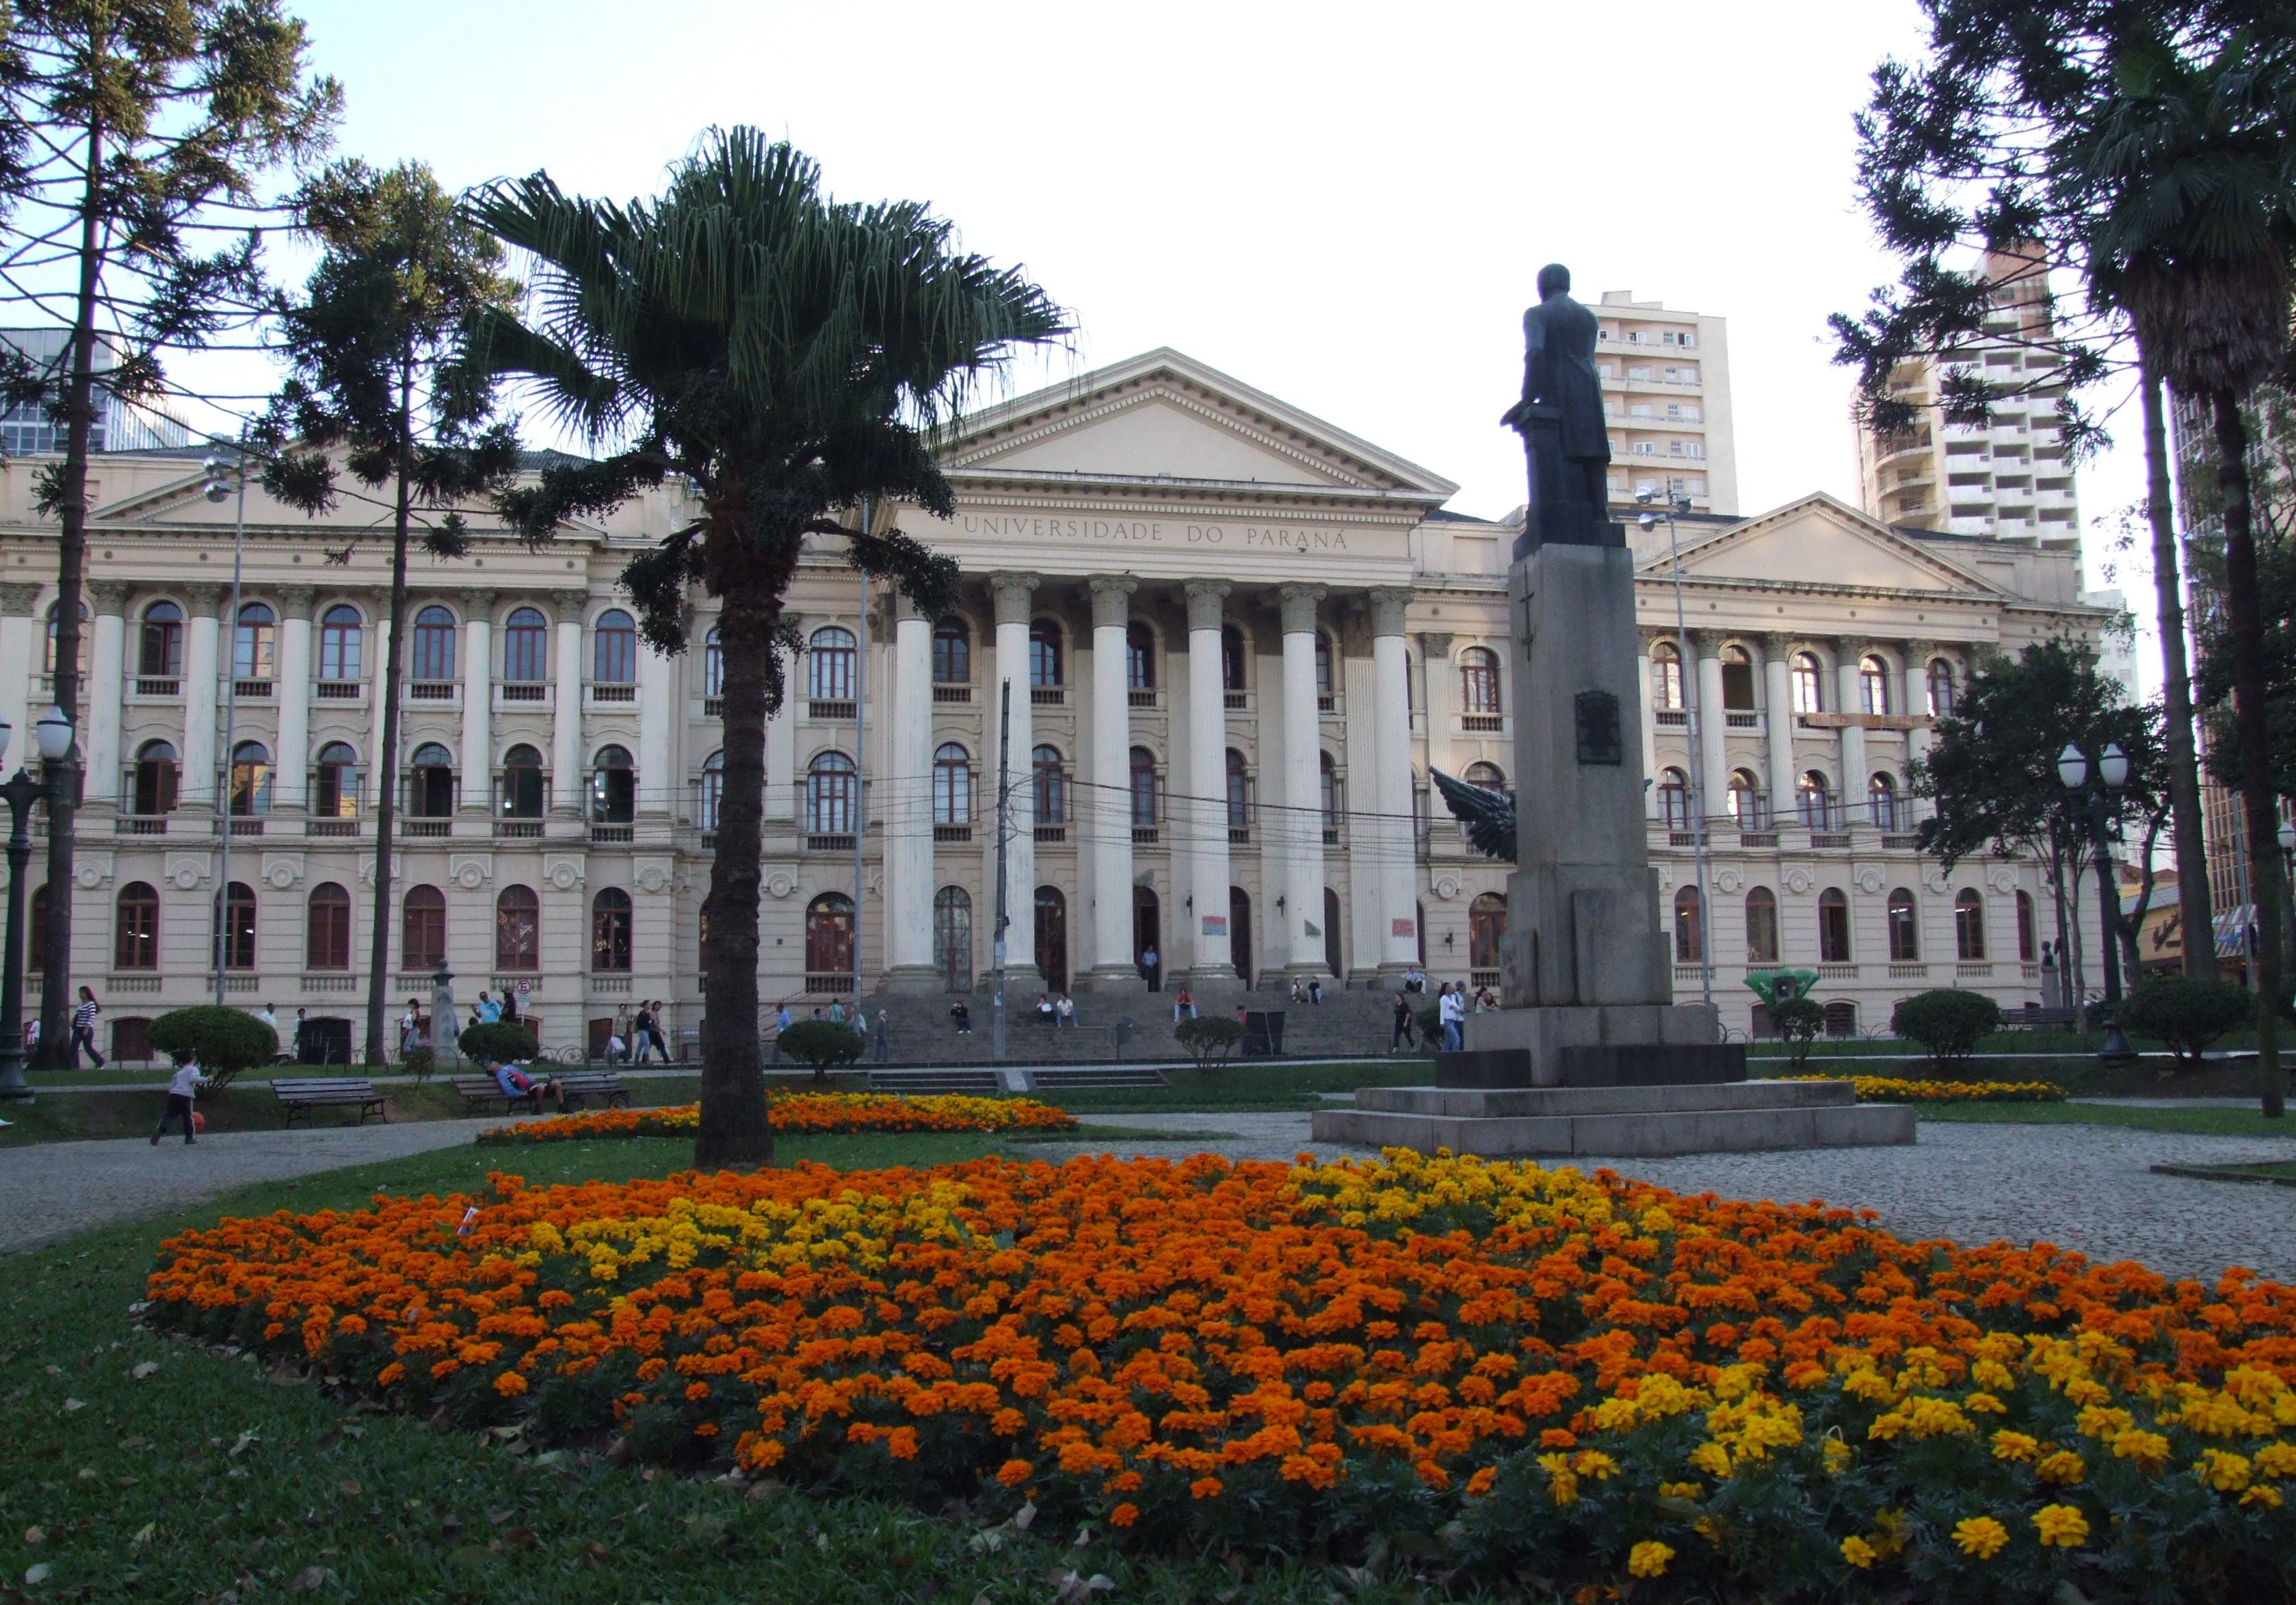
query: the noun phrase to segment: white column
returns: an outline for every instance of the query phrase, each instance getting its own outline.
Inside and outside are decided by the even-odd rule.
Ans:
[[[554,594],[556,609],[554,671],[554,704],[552,748],[552,813],[562,818],[578,818],[583,807],[581,772],[583,752],[581,653],[586,592],[569,588]]]
[[[1196,937],[1196,959],[1190,975],[1192,984],[1221,984],[1235,979],[1228,926],[1231,881],[1227,832],[1226,717],[1222,659],[1223,604],[1231,588],[1227,581],[1199,580],[1185,584],[1188,621],[1188,742],[1191,788],[1197,799],[1185,812],[1193,823],[1191,849],[1193,912],[1182,908]]]
[[[636,810],[640,816],[666,816],[671,813],[679,779],[673,772],[675,763],[673,738],[676,724],[673,712],[675,666],[641,637],[637,649],[639,732]]]
[[[301,811],[307,807],[309,752],[309,699],[312,679],[312,611],[316,592],[310,585],[283,586],[280,655],[274,691],[278,711],[278,735],[274,781],[274,811]]]
[[[492,778],[491,725],[491,613],[496,593],[487,588],[470,588],[461,594],[465,613],[463,675],[462,781],[460,804],[463,811],[489,811]]]
[[[931,646],[932,626],[896,588],[893,599],[896,615],[887,761],[879,780],[883,825],[885,973],[883,985],[887,992],[925,992],[939,990],[941,982],[933,967],[932,914],[935,874],[931,781],[932,712]]]
[[[1130,601],[1137,582],[1127,576],[1099,575],[1089,580],[1093,617],[1092,736],[1081,806],[1074,808],[1094,865],[1091,882],[1093,950],[1087,984],[1094,992],[1141,992],[1145,984],[1136,965],[1133,913],[1134,860],[1131,837],[1128,628]]]
[[[6,761],[20,768],[29,754],[36,753],[32,726],[42,710],[31,707],[31,668],[35,634],[33,621],[40,588],[33,583],[0,582],[0,714],[13,727]]]
[[[1793,818],[1798,782],[1794,742],[1795,719],[1792,703],[1790,639],[1783,635],[1773,634],[1764,637],[1766,700],[1765,717],[1771,818],[1773,824]]]
[[[1643,638],[1637,661],[1637,678],[1641,715],[1639,722],[1644,773],[1648,782],[1643,789],[1646,819],[1656,819],[1660,816],[1656,783],[1658,769],[1655,728],[1655,670],[1651,653],[1652,641]]]
[[[217,722],[218,621],[216,610],[222,605],[222,588],[209,584],[186,587],[187,621],[184,681],[184,762],[178,791],[178,807],[187,811],[212,810],[215,799]]]
[[[1903,675],[1903,712],[1915,718],[1925,718],[1929,712],[1927,687],[1927,667],[1937,648],[1931,643],[1915,642],[1906,645],[1906,657]],[[1930,813],[1929,803],[1911,797],[1914,767],[1927,758],[1931,740],[1931,728],[1924,723],[1909,728],[1906,737],[1907,771],[1900,779],[1907,798],[1904,819],[1909,828],[1911,821]]]
[[[1866,787],[1869,776],[1865,729],[1854,722],[1843,726],[1841,744],[1841,791],[1844,824],[1870,817],[1865,813]],[[1860,679],[1861,664],[1866,647],[1862,640],[1846,638],[1838,643],[1839,660],[1837,672],[1841,712],[1853,721],[1864,712]]]
[[[1381,588],[1371,590],[1377,769],[1373,786],[1373,806],[1378,816],[1369,868],[1380,885],[1380,969],[1383,979],[1396,976],[1416,964],[1418,959],[1416,845],[1412,812],[1412,755],[1404,617],[1411,594],[1406,588]]]
[[[1691,713],[1699,738],[1699,753],[1702,765],[1703,809],[1710,820],[1726,814],[1727,762],[1726,742],[1727,720],[1724,709],[1723,677],[1718,638],[1710,631],[1693,636],[1693,648],[1698,652],[1696,701]]]
[[[799,661],[793,654],[779,650],[782,660],[784,695],[781,708],[767,720],[765,735],[766,785],[763,818],[788,824],[799,819],[802,811],[802,788],[796,776],[794,725],[800,690],[797,677]]]
[[[985,780],[988,885],[986,910],[994,943],[996,793],[1004,687],[1010,686],[1009,771],[1012,786],[1010,835],[1006,851],[1006,956],[1008,1014],[1030,1000],[1013,995],[1042,989],[1034,946],[1034,904],[1035,877],[1033,787],[1029,782],[1033,745],[1029,652],[1030,614],[1037,575],[999,572],[989,577],[995,598],[995,677],[986,716],[982,772]]]
[[[85,795],[88,802],[108,802],[117,799],[120,776],[120,740],[124,698],[124,583],[96,580],[86,586],[94,616],[88,681],[89,728],[86,733]]]
[[[1320,784],[1320,721],[1315,677],[1315,647],[1318,604],[1325,590],[1318,585],[1286,584],[1278,590],[1282,628],[1283,778],[1280,827],[1265,832],[1269,848],[1283,843],[1289,869],[1285,878],[1290,905],[1283,917],[1291,959],[1289,975],[1324,975],[1325,944],[1320,934],[1324,920],[1324,866]]]
[[[373,595],[365,611],[373,624],[363,638],[362,668],[368,686],[371,734],[366,750],[370,778],[364,804],[370,810],[379,809],[382,789],[398,786],[398,775],[386,772],[382,758],[389,692],[390,597],[387,585]],[[406,712],[403,687],[410,663],[402,657],[401,674],[400,743],[395,763],[403,771],[406,759]],[[411,639],[411,619],[415,610],[411,597],[406,621],[402,621],[402,632]]]

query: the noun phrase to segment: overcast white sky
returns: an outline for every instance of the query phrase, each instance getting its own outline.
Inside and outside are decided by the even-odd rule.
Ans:
[[[1851,119],[1878,60],[1918,47],[1912,0],[1838,4],[926,4],[597,0],[290,0],[309,23],[318,63],[347,87],[342,149],[381,162],[419,157],[455,187],[545,167],[569,189],[623,198],[650,192],[705,125],[752,123],[815,155],[839,197],[925,199],[957,223],[969,247],[1025,267],[1079,322],[1077,350],[1028,383],[1168,344],[1460,482],[1456,509],[1496,516],[1522,500],[1520,444],[1495,423],[1520,384],[1520,317],[1540,263],[1568,263],[1582,300],[1612,288],[1728,318],[1742,512],[1756,512],[1817,488],[1856,500],[1845,370],[1832,366],[1824,318],[1894,276],[1855,204]],[[2142,490],[2131,449],[2082,473],[2081,509],[2092,524]],[[2116,577],[2140,604],[2147,576],[2123,562]],[[2111,559],[2091,531],[2092,583]]]

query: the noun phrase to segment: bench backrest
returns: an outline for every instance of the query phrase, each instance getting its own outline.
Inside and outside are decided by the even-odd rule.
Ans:
[[[286,1097],[311,1094],[373,1094],[372,1082],[364,1078],[326,1078],[275,1079],[269,1083],[275,1095]]]

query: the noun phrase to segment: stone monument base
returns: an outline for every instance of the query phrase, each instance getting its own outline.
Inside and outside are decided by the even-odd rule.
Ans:
[[[1436,1084],[1446,1087],[1610,1086],[1743,1081],[1746,1074],[1743,1044],[1722,1044],[1716,1009],[1705,1004],[1610,1004],[1502,1008],[1470,1017],[1466,1025],[1474,1047],[1469,1052],[1438,1056]]]
[[[1354,1108],[1318,1109],[1312,1119],[1316,1141],[1406,1148],[1431,1156],[1439,1148],[1489,1158],[1528,1156],[1650,1157],[1695,1153],[1906,1144],[1915,1141],[1915,1113],[1910,1106],[1859,1105],[1850,1081],[1742,1081],[1628,1086],[1477,1088],[1400,1087],[1359,1089]]]

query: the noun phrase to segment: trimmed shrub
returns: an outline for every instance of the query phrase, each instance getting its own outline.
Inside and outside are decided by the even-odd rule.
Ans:
[[[1439,1005],[1431,1005],[1414,1011],[1414,1018],[1423,1041],[1432,1047],[1440,1048],[1442,1034]]]
[[[1935,1061],[1964,1059],[1983,1037],[2000,1029],[2001,1013],[1997,1001],[1983,994],[1961,989],[1941,988],[1925,992],[1898,1001],[1892,1012],[1890,1028],[1895,1035],[1920,1043]]]
[[[778,1035],[781,1051],[787,1057],[812,1066],[816,1079],[824,1079],[830,1068],[850,1064],[859,1059],[865,1045],[862,1035],[841,1023],[810,1019],[796,1022]]]
[[[475,1063],[513,1062],[532,1059],[537,1051],[537,1038],[525,1025],[505,1022],[471,1025],[461,1032],[457,1045],[465,1058]]]
[[[2123,1031],[2162,1041],[2185,1067],[2196,1067],[2205,1049],[2222,1034],[2255,1019],[2255,998],[2246,988],[2227,980],[2175,975],[2145,979],[2122,1003],[2118,1022]]]
[[[1805,1065],[1814,1041],[1824,1026],[1824,1008],[1808,996],[1795,996],[1776,1003],[1771,1009],[1771,1023],[1787,1048],[1791,1062],[1799,1069]]]
[[[1186,1018],[1177,1024],[1174,1033],[1177,1042],[1193,1056],[1201,1073],[1224,1066],[1244,1033],[1244,1025],[1233,1018],[1216,1016]]]
[[[153,1019],[148,1030],[151,1046],[179,1060],[195,1061],[219,1090],[243,1070],[268,1064],[280,1049],[276,1032],[256,1017],[237,1008],[201,1005],[168,1011]]]
[[[427,1046],[412,1049],[405,1054],[401,1062],[402,1067],[414,1075],[419,1083],[426,1082],[435,1071],[437,1063],[435,1050]]]

